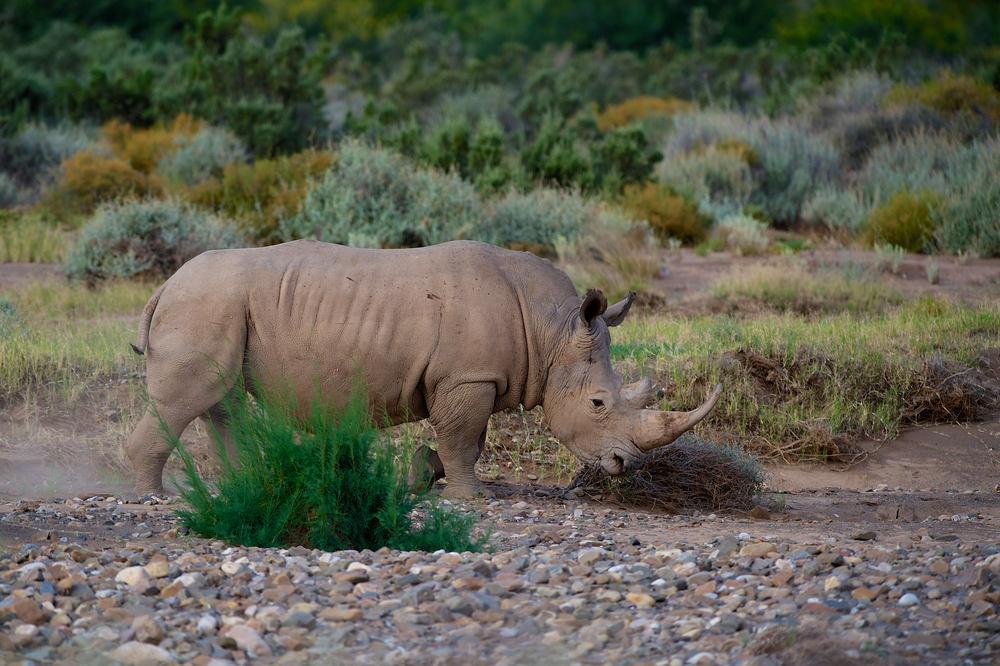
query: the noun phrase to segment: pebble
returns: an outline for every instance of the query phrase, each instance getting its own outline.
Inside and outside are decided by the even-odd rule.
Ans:
[[[665,666],[780,663],[780,654],[761,658],[766,632],[786,632],[790,623],[820,622],[841,656],[830,654],[831,663],[847,663],[860,651],[901,656],[912,661],[953,665],[993,663],[1000,648],[1000,555],[990,542],[936,541],[926,529],[903,544],[821,532],[792,539],[731,528],[729,518],[696,517],[702,530],[715,530],[713,538],[693,539],[682,527],[692,522],[580,503],[571,499],[495,500],[482,510],[499,522],[521,523],[494,538],[494,551],[483,553],[372,551],[327,553],[301,548],[287,550],[234,547],[207,541],[132,542],[101,551],[55,541],[23,550],[24,558],[0,558],[0,663],[161,664],[190,662],[199,666],[404,663],[408,664],[647,663]],[[672,540],[660,542],[640,531],[620,532],[624,524],[647,522]]]

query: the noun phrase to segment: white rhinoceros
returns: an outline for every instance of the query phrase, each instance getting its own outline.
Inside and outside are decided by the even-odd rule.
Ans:
[[[601,292],[591,291],[581,300],[569,278],[545,259],[476,242],[457,241],[418,249],[361,249],[305,240],[264,248],[209,251],[190,261],[155,292],[141,313],[136,351],[147,355],[148,393],[156,410],[172,433],[179,435],[195,417],[209,418],[227,441],[220,401],[232,391],[240,374],[255,377],[263,391],[293,389],[299,405],[310,406],[316,391],[338,408],[360,378],[385,426],[428,417],[437,435],[439,456],[432,456],[447,478],[448,496],[471,496],[480,490],[474,467],[483,449],[489,415],[521,405],[527,410],[542,404],[551,432],[584,463],[601,465],[609,474],[622,474],[636,465],[645,451],[668,444],[705,417],[719,399],[719,386],[705,404],[690,413],[644,410],[651,382],[624,387],[609,363],[609,327],[622,323],[634,296],[609,307]],[[126,444],[139,494],[162,493],[162,471],[171,450],[152,412],[144,416]]]

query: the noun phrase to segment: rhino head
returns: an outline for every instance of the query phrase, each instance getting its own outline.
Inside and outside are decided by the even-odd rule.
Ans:
[[[611,366],[609,328],[620,324],[627,314],[635,294],[609,308],[602,292],[590,290],[577,311],[568,312],[550,362],[542,403],[550,430],[583,463],[600,466],[609,475],[621,475],[639,466],[646,452],[671,443],[705,417],[715,407],[721,392],[721,385],[717,386],[710,397],[703,405],[691,412],[672,412],[638,408],[633,394],[634,385],[626,388]]]

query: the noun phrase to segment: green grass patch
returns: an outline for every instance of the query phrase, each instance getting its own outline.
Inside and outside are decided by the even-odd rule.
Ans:
[[[735,268],[715,283],[710,290],[713,297],[728,301],[746,301],[774,311],[807,315],[820,314],[833,314],[847,312],[860,316],[883,312],[902,303],[902,296],[896,291],[875,280],[867,279],[868,272],[852,275],[846,272],[824,271],[820,273],[810,273],[801,262],[793,259],[777,263]]]
[[[227,425],[237,444],[238,466],[223,455],[223,472],[211,487],[198,475],[194,459],[174,438],[175,449],[182,458],[187,486],[181,492],[189,508],[177,511],[182,524],[201,536],[249,546],[288,547],[296,545],[327,550],[396,548],[406,550],[480,551],[486,544],[489,536],[471,537],[477,514],[457,511],[449,504],[425,502],[426,496],[410,494],[406,478],[408,471],[391,440],[375,424],[368,409],[368,398],[357,390],[344,409],[335,415],[320,401],[313,402],[305,416],[298,416],[294,401],[251,400],[243,390],[225,406]],[[413,519],[419,513],[419,526]]]
[[[0,263],[61,263],[65,258],[70,234],[45,220],[39,214],[24,214],[14,211],[0,210]]]
[[[0,398],[0,404],[31,394],[56,392],[69,400],[95,382],[104,383],[134,375],[145,368],[145,360],[131,351],[129,344],[135,341],[138,316],[155,287],[147,284],[115,281],[97,290],[56,281],[31,282],[21,288],[0,293]]]
[[[766,455],[794,449],[797,455],[832,457],[845,452],[842,437],[866,437],[881,440],[895,436],[903,423],[972,419],[981,408],[995,404],[995,398],[965,369],[978,367],[981,352],[1000,343],[1000,304],[954,305],[929,297],[880,314],[857,316],[847,312],[820,318],[789,317],[766,312],[739,320],[731,317],[653,318],[629,320],[615,331],[616,359],[629,372],[654,373],[665,388],[664,409],[692,409],[703,401],[711,386],[722,381],[724,394],[702,427],[729,436]],[[662,350],[653,357],[649,350]]]

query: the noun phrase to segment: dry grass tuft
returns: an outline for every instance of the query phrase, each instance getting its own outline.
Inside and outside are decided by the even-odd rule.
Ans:
[[[688,510],[748,510],[755,506],[758,496],[763,489],[765,472],[755,456],[733,447],[714,444],[688,434],[672,445],[656,449],[647,456],[641,468],[634,472],[617,477],[609,477],[599,468],[590,467],[580,472],[572,485],[582,487],[586,492],[603,495],[603,499],[617,502],[626,506],[658,509],[673,513]]]

